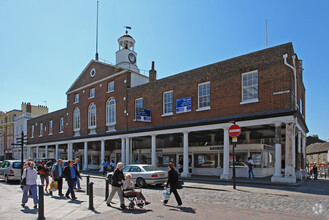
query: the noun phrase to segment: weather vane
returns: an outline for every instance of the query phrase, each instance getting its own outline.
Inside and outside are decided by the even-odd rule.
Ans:
[[[131,27],[129,26],[125,26],[123,27],[127,29],[126,30],[125,33],[128,34],[128,29],[131,30]]]

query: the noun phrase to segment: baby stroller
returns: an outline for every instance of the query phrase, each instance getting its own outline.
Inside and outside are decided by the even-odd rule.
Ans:
[[[133,210],[136,204],[139,208],[143,208],[144,204],[142,200],[141,203],[138,204],[137,199],[137,197],[135,196],[127,196],[126,197],[125,192],[129,192],[132,190],[123,190],[123,197],[129,200],[129,204],[128,207],[131,211],[132,208]]]

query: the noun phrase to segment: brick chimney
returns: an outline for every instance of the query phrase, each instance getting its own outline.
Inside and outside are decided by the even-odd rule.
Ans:
[[[156,62],[152,61],[152,68],[149,72],[149,82],[155,82],[156,80],[156,70],[154,68],[154,63]]]

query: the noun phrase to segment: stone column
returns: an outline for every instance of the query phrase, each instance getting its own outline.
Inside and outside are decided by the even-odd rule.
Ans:
[[[131,138],[129,142],[129,164],[133,164],[134,163],[133,158],[133,139]]]
[[[126,159],[125,160],[126,164],[124,165],[128,165],[130,160],[129,161],[130,149],[130,142],[129,144],[130,141],[129,140],[131,139],[127,138],[126,139],[126,143],[125,146],[126,144],[126,149],[125,153]]]
[[[121,138],[121,160],[123,161],[121,161],[125,167],[126,164],[125,155],[126,150],[124,149],[126,149],[125,144],[125,138]]]
[[[245,142],[246,144],[250,144],[250,134],[251,132],[250,131],[246,131],[245,134]]]
[[[223,172],[221,176],[219,177],[222,179],[231,179],[232,177],[232,176],[229,171],[229,138],[228,127],[223,129],[224,131],[224,146],[223,163]]]
[[[38,160],[39,156],[39,146],[37,146],[36,149],[36,157]]]
[[[105,140],[101,140],[101,157],[100,161],[103,161],[105,157]]]
[[[87,170],[88,168],[88,143],[86,140],[84,143],[84,161],[83,170]]]
[[[68,160],[72,160],[73,158],[73,143],[69,143],[67,147],[68,149],[67,150],[67,154]]]
[[[285,180],[286,182],[295,183],[296,181],[294,165],[295,165],[295,150],[294,141],[295,137],[294,132],[294,124],[292,123],[287,123],[286,126],[286,134],[285,153]]]
[[[278,181],[277,178],[282,178],[281,172],[281,168],[282,158],[281,159],[282,154],[281,135],[281,123],[276,123],[275,126],[275,165],[274,174],[271,179],[272,182],[274,182]]]
[[[59,146],[60,145],[56,144],[55,151],[55,156],[56,162],[59,158]]]
[[[151,138],[151,155],[152,153],[151,158],[152,162],[152,166],[156,166],[157,165],[156,162],[157,161],[156,154],[156,135],[152,135]]]
[[[301,150],[301,131],[298,131],[297,134],[297,153],[296,168],[295,175],[296,173],[296,178],[297,180],[301,180],[302,179],[301,164],[301,155],[302,157]]]
[[[48,145],[46,145],[45,148],[45,157],[48,158]]]
[[[184,138],[183,145],[183,173],[180,175],[183,177],[189,177],[190,175],[188,168],[188,161],[189,157],[188,150],[188,133],[186,130],[183,134],[183,140]]]

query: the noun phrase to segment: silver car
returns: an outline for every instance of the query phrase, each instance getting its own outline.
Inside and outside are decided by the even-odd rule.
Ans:
[[[7,184],[10,181],[17,181],[21,179],[21,172],[22,164],[20,160],[6,160],[1,164],[0,171],[0,178],[4,179]]]
[[[130,173],[132,176],[132,181],[139,187],[144,187],[148,185],[148,184],[153,185],[162,185],[162,184],[167,182],[167,172],[163,171],[158,168],[151,165],[145,164],[134,164],[130,165],[124,166],[122,170],[124,174]],[[111,172],[107,174],[108,179],[111,184],[112,177],[114,172]]]

